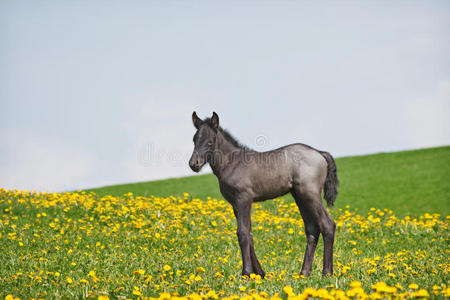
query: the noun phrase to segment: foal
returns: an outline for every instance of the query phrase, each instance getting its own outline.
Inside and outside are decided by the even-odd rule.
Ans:
[[[335,224],[325,208],[321,199],[322,188],[328,205],[332,206],[336,198],[338,182],[336,166],[334,159],[328,152],[323,152],[303,144],[292,144],[271,151],[263,152],[254,151],[242,145],[225,130],[220,127],[218,115],[214,112],[212,117],[201,120],[194,111],[192,117],[194,126],[197,130],[193,139],[195,147],[189,165],[193,171],[199,172],[204,165],[209,163],[215,175],[218,179],[221,193],[232,206],[237,222],[237,235],[242,256],[243,266],[242,275],[248,275],[254,273],[264,277],[265,274],[255,254],[253,238],[251,232],[251,203],[275,198],[291,192],[303,218],[307,240],[307,245],[301,271],[302,276],[310,276],[315,251],[320,233],[322,233],[324,242],[323,275],[333,275],[333,247],[335,232]]]

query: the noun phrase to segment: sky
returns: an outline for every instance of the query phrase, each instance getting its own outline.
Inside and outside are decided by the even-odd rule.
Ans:
[[[336,157],[450,145],[450,1],[27,1],[0,1],[0,187],[44,191],[66,191],[97,186],[193,175],[187,163],[193,149],[192,138],[195,132],[191,118],[194,109],[201,118],[211,116],[214,110],[219,116],[221,126],[227,129],[241,142],[258,151],[266,151],[291,143],[301,142],[331,153]],[[211,172],[207,166],[201,173]]]

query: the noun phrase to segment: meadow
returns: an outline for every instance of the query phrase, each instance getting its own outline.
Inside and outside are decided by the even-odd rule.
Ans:
[[[193,178],[173,179],[172,185],[159,182],[137,184],[122,193],[123,186],[107,187],[95,191],[82,191],[63,193],[40,193],[0,189],[0,296],[6,299],[60,298],[136,299],[141,298],[238,299],[304,299],[310,297],[323,299],[444,298],[450,297],[449,196],[449,163],[450,146],[417,151],[338,159],[338,170],[342,183],[336,207],[329,210],[337,225],[333,276],[325,278],[321,276],[323,243],[319,241],[311,277],[305,278],[299,275],[306,243],[302,219],[294,202],[288,197],[254,205],[252,215],[255,250],[267,275],[264,280],[258,276],[242,277],[240,252],[236,236],[236,222],[230,205],[218,195],[208,191],[208,183],[179,186],[177,182],[209,180],[209,175]],[[352,206],[346,198],[359,193],[361,198]],[[394,187],[375,188],[387,180],[393,180]],[[374,197],[364,188],[374,187]],[[404,197],[409,197],[409,206],[402,202]],[[392,168],[393,174],[385,171],[383,167]],[[390,195],[395,188],[400,190]],[[115,188],[117,193],[109,192]]]

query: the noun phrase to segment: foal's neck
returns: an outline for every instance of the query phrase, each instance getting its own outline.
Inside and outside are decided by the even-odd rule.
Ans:
[[[222,170],[228,166],[231,162],[236,153],[243,150],[232,143],[225,138],[223,134],[219,131],[217,134],[216,142],[216,146],[214,152],[212,161],[209,162],[214,174],[218,177],[220,176]]]

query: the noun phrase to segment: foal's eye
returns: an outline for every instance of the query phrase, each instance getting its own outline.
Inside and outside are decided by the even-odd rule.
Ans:
[[[208,142],[208,146],[212,146],[214,144],[212,142]]]

